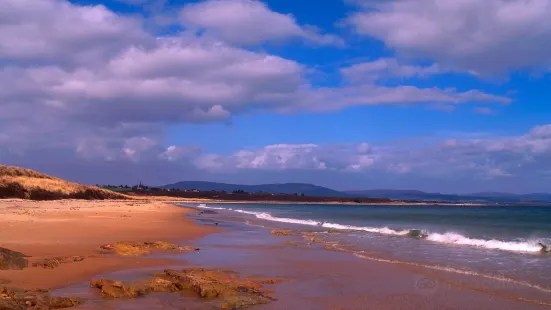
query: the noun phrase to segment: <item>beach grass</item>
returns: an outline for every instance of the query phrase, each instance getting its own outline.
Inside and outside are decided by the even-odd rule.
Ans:
[[[0,198],[16,198],[36,200],[75,199],[131,199],[126,195],[93,186],[85,185],[64,180],[28,169],[12,166],[0,165]]]

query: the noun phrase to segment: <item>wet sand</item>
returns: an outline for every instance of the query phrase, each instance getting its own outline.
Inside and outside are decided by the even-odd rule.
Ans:
[[[230,269],[246,275],[260,275],[270,277],[283,277],[289,280],[269,288],[275,291],[274,295],[278,300],[269,304],[251,308],[272,310],[285,309],[317,310],[372,309],[382,310],[407,309],[497,309],[551,309],[551,298],[547,295],[535,294],[515,285],[421,268],[362,259],[349,253],[326,250],[323,243],[317,243],[307,246],[301,236],[272,236],[269,228],[243,224],[239,219],[218,214],[191,214],[187,215],[208,227],[217,221],[224,232],[210,234],[195,240],[193,244],[201,248],[200,252],[184,254],[153,254],[152,259],[165,259],[172,262],[172,269],[191,265],[209,268]],[[89,301],[82,309],[210,309],[210,306],[195,299],[176,294],[153,294],[143,298],[131,300],[102,300],[97,293],[89,288],[87,281],[79,284],[56,291],[55,294],[86,297]],[[163,269],[153,267],[139,270],[119,272],[103,276],[109,278],[123,280],[144,278]],[[284,241],[293,241],[300,246],[294,246]]]
[[[202,252],[189,258],[188,263],[217,266],[243,272],[273,276],[290,277],[293,281],[280,284],[275,288],[278,301],[258,309],[268,309],[430,309],[551,309],[551,295],[538,293],[509,283],[499,282],[472,276],[463,276],[441,271],[430,270],[425,268],[393,264],[363,259],[349,253],[325,250],[323,242],[307,246],[301,236],[270,236],[270,228],[236,225],[229,222],[220,225],[228,225],[233,231],[220,234],[213,234],[199,240],[198,246],[204,248]],[[299,246],[288,245],[284,241],[295,241]]]
[[[101,201],[63,200],[42,202],[12,199],[0,200],[0,247],[24,253],[29,256],[28,260],[31,264],[39,259],[63,256],[85,256],[84,261],[64,264],[54,269],[36,268],[31,267],[20,270],[0,270],[0,283],[7,283],[12,287],[49,289],[62,287],[90,280],[93,275],[120,270],[156,266],[162,266],[172,263],[174,259],[166,258],[136,257],[119,257],[99,255],[98,250],[101,245],[121,241],[177,241],[181,244],[220,230],[215,227],[200,226],[184,216],[196,211],[160,202],[140,201]]]

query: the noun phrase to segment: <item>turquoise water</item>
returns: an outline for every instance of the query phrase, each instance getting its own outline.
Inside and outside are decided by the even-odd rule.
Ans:
[[[210,209],[220,213],[234,216],[250,223],[272,227],[279,227],[306,230],[316,229],[320,230],[337,229],[343,232],[338,234],[327,234],[326,239],[337,242],[340,248],[367,259],[387,260],[446,270],[452,272],[474,274],[493,279],[518,283],[542,291],[551,292],[551,254],[542,253],[540,243],[551,244],[551,208],[546,207],[514,206],[495,206],[485,207],[463,206],[381,206],[333,205],[212,204],[197,206]],[[422,239],[408,237],[410,230],[421,230],[426,237]]]

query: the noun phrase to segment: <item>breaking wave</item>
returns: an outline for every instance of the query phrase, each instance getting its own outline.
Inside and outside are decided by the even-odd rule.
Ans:
[[[426,239],[430,241],[449,244],[461,245],[465,245],[490,249],[495,249],[514,252],[538,252],[542,251],[542,246],[538,245],[538,241],[530,242],[518,242],[508,241],[476,239],[469,238],[457,233],[450,232],[442,234],[434,233],[429,233]]]
[[[207,209],[220,210],[233,210],[230,208],[214,207],[209,207],[205,204],[201,204],[197,205],[197,208]]]
[[[540,244],[538,240],[516,241],[504,241],[492,239],[488,240],[472,238],[467,237],[455,232],[437,233],[432,233],[419,229],[394,229],[387,227],[368,227],[356,226],[312,220],[297,219],[293,218],[277,217],[265,212],[246,211],[246,210],[217,207],[209,207],[204,204],[199,204],[199,208],[222,210],[227,210],[245,214],[252,215],[259,219],[278,222],[320,227],[325,228],[350,231],[366,232],[386,235],[410,237],[427,240],[432,242],[455,245],[467,246],[521,253],[536,253],[545,252],[546,248]]]

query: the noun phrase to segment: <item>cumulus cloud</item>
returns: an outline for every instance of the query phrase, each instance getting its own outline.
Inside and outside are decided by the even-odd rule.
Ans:
[[[281,108],[284,111],[299,109],[310,111],[333,111],[354,106],[383,105],[397,105],[426,103],[433,104],[489,103],[496,103],[507,104],[513,102],[509,97],[489,94],[479,90],[470,90],[461,92],[454,88],[448,88],[444,89],[436,87],[427,88],[423,88],[407,85],[402,85],[394,87],[384,86],[371,83],[356,84],[340,87],[342,88],[319,88],[314,91],[299,93],[301,99],[291,107],[285,106]]]
[[[353,26],[358,33],[380,39],[389,47],[403,54],[424,59],[430,59],[439,63],[480,74],[498,74],[517,69],[527,69],[548,70],[551,64],[551,60],[548,56],[551,52],[551,44],[548,39],[551,35],[551,2],[544,0],[498,0],[476,1],[434,0],[392,0],[388,1],[362,2],[362,9],[348,18],[347,22]]]
[[[321,33],[309,26],[300,24],[291,16],[275,12],[259,1],[223,0],[201,2],[185,5],[181,17],[186,25],[203,29],[198,33],[174,32],[169,36],[160,36],[144,28],[140,19],[114,12],[101,5],[79,5],[63,0],[5,0],[0,3],[0,151],[2,162],[32,166],[46,171],[65,162],[73,168],[83,163],[88,167],[103,167],[107,172],[118,166],[127,172],[133,168],[149,171],[146,167],[184,167],[190,171],[211,171],[268,169],[272,171],[302,170],[330,172],[360,172],[379,167],[383,161],[377,147],[369,144],[349,145],[274,145],[259,149],[242,150],[231,156],[202,153],[196,146],[164,145],[165,128],[172,124],[227,121],[234,115],[245,113],[262,113],[325,112],[363,105],[444,103],[449,105],[478,102],[510,103],[509,98],[476,90],[461,91],[451,88],[421,88],[409,85],[394,87],[382,85],[376,82],[387,77],[420,77],[441,72],[441,67],[405,65],[389,58],[343,69],[342,75],[350,79],[364,75],[373,77],[358,81],[330,87],[317,87],[307,78],[310,68],[296,61],[254,49],[249,45],[295,38],[322,44],[334,44],[335,38]],[[407,161],[387,164],[387,169],[399,172],[415,171],[414,167]],[[533,141],[533,149],[544,149],[546,143]],[[206,13],[200,16],[190,15],[193,10]],[[235,14],[221,14],[226,8]],[[259,17],[262,23],[251,27]],[[538,128],[539,136],[546,130]]]
[[[200,152],[200,148],[194,146],[188,147],[172,145],[168,147],[162,152],[158,156],[159,158],[171,162],[175,162],[180,161],[187,158],[194,158]]]
[[[437,64],[433,64],[429,66],[409,65],[403,64],[394,58],[382,58],[372,61],[355,64],[341,69],[341,74],[348,80],[356,82],[363,82],[368,81],[375,82],[381,80],[385,80],[393,78],[399,78],[428,77],[432,75],[444,73],[448,71],[441,67]]]
[[[480,189],[472,186],[483,186],[511,184],[510,190],[541,188],[548,178],[549,164],[551,160],[551,125],[542,125],[534,128],[525,134],[513,136],[478,138],[460,138],[440,140],[413,140],[382,144],[355,143],[337,144],[276,144],[263,147],[240,150],[228,155],[204,152],[196,146],[174,145],[166,147],[159,143],[160,138],[143,131],[141,136],[126,134],[139,131],[125,128],[111,128],[112,138],[107,139],[102,135],[82,140],[75,153],[63,148],[56,149],[44,148],[39,149],[43,156],[36,157],[29,153],[19,153],[0,144],[0,159],[3,163],[24,165],[62,176],[71,176],[74,171],[86,172],[90,174],[81,176],[101,183],[101,176],[96,171],[104,171],[103,178],[132,181],[141,180],[162,184],[185,179],[203,179],[206,175],[209,180],[224,180],[238,183],[239,175],[265,182],[285,182],[296,181],[320,183],[323,175],[323,184],[334,186],[338,188],[360,188],[353,181],[372,180],[372,185],[359,185],[374,187],[391,186],[400,180],[409,180],[407,187],[417,188],[418,181],[438,180],[433,186],[459,183],[470,191]],[[118,173],[114,175],[108,171],[124,171],[124,178]],[[60,165],[74,167],[69,170],[63,169]]]
[[[551,157],[551,125],[538,126],[526,134],[519,136],[478,139],[451,139],[440,141],[400,143],[381,145],[371,145],[366,143],[350,144],[287,144],[269,145],[259,149],[242,150],[227,156],[212,154],[201,155],[195,162],[198,168],[214,171],[259,170],[320,170],[337,172],[390,174],[399,175],[410,174],[418,177],[427,176],[438,178],[456,178],[460,175],[483,178],[509,177],[527,173],[538,174],[538,170],[547,166]]]
[[[292,60],[260,52],[251,51],[201,37],[183,35],[157,38],[152,46],[130,45],[113,56],[103,55],[104,59],[101,63],[90,61],[77,66],[65,66],[61,64],[38,64],[27,66],[8,61],[0,70],[0,106],[3,112],[0,117],[3,121],[0,127],[6,127],[21,144],[26,140],[20,139],[23,133],[31,145],[33,138],[43,141],[40,135],[34,136],[28,132],[36,131],[47,132],[53,139],[64,136],[70,127],[72,134],[89,131],[98,126],[107,127],[135,123],[165,124],[169,123],[226,121],[231,115],[251,111],[263,112],[332,111],[360,105],[424,103],[510,102],[509,98],[475,90],[460,92],[454,89],[422,88],[411,86],[388,87],[375,85],[369,81],[351,86],[318,88],[312,85],[305,76],[308,68]],[[28,126],[35,117],[40,119],[34,123],[39,125]],[[61,138],[59,142],[66,143],[72,140]],[[74,10],[82,9],[71,6]],[[60,1],[46,0],[55,3]]]
[[[0,80],[11,86],[0,96],[8,100],[17,100],[32,93],[42,105],[52,102],[57,102],[52,108],[60,107],[60,112],[74,116],[84,116],[89,120],[100,122],[135,121],[216,121],[228,118],[231,112],[253,105],[270,104],[268,100],[260,101],[256,98],[276,96],[280,93],[292,93],[301,82],[301,68],[297,63],[274,56],[249,52],[223,45],[200,42],[170,42],[163,43],[153,50],[144,50],[131,48],[111,60],[104,65],[93,68],[84,67],[73,70],[64,70],[58,67],[43,67],[27,69],[7,69],[0,72]],[[13,79],[14,75],[21,78]]]
[[[366,143],[361,143],[357,145],[350,144],[332,145],[304,144],[282,144],[268,145],[259,149],[251,149],[241,150],[231,155],[227,156],[215,154],[206,154],[198,157],[195,163],[198,168],[213,171],[258,170],[275,170],[279,171],[300,170],[316,170],[323,171],[328,170],[332,171],[359,170],[369,167],[373,163],[373,159],[370,154],[370,146]]]
[[[230,43],[249,45],[273,41],[279,42],[294,38],[299,38],[319,45],[335,45],[339,46],[344,44],[343,40],[333,35],[320,33],[315,27],[299,25],[294,17],[290,14],[284,14],[273,11],[263,2],[256,0],[209,0],[187,5],[182,9],[180,16],[181,21],[186,27],[200,31],[207,31],[207,33]]]
[[[1,17],[0,22],[0,59],[22,62],[36,62],[62,64],[87,64],[105,59],[108,55],[113,55],[133,44],[147,45],[155,42],[144,32],[139,19],[119,15],[109,10],[102,5],[86,6],[80,6],[64,0],[2,0],[0,4]]]

